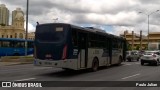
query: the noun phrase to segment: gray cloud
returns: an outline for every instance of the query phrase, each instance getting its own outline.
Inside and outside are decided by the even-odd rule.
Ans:
[[[113,1],[105,0],[29,0],[29,22],[33,24],[34,26],[36,21],[39,21],[43,23],[48,22],[54,22],[52,18],[59,18],[59,22],[64,22],[76,24],[91,24],[106,25],[121,26],[125,26],[125,28],[123,27],[124,28],[119,27],[120,30],[116,30],[119,29],[116,27],[115,31],[119,31],[122,29],[126,29],[128,26],[130,30],[130,27],[137,29],[135,30],[143,29],[147,31],[147,15],[144,15],[150,13],[156,10],[160,9],[160,1],[156,0],[111,0]],[[6,5],[11,11],[15,9],[17,7],[21,7],[24,11],[25,13],[26,7],[26,0],[1,0],[0,3],[6,4]],[[150,21],[151,29],[155,29],[156,32],[160,27],[159,22],[160,20],[159,15],[160,17],[160,12],[159,12],[150,16]],[[140,11],[144,13],[146,14],[139,14]]]

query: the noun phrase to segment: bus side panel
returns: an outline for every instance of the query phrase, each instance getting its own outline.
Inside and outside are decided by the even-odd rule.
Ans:
[[[99,61],[99,66],[105,66],[109,64],[109,59],[108,52],[106,50],[102,49],[97,49],[89,48],[88,51],[88,63],[87,68],[91,68],[92,66],[92,62],[95,57],[97,57]]]
[[[123,52],[122,47],[123,49],[122,44],[123,42],[121,40],[117,39],[113,39],[112,42],[112,60],[111,64],[117,64],[121,61],[119,61],[120,56],[124,55],[123,54]]]
[[[1,47],[0,50],[0,56],[21,56],[25,55],[25,48],[15,48],[5,47]],[[33,54],[33,48],[28,48],[27,50],[27,54]]]
[[[13,48],[5,47],[7,48],[4,47],[0,49],[0,55],[3,56],[12,56],[17,54],[18,55],[24,55],[24,49],[22,48]]]
[[[118,49],[113,49],[112,52],[112,64],[116,64],[119,63],[119,57],[122,56],[122,50]]]

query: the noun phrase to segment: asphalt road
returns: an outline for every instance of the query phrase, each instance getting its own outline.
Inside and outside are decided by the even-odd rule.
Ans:
[[[124,62],[121,66],[117,66],[105,67],[100,68],[100,70],[96,72],[91,72],[87,70],[75,71],[69,71],[69,72],[59,68],[45,67],[38,67],[34,66],[31,64],[20,65],[8,66],[0,66],[0,81],[160,81],[160,66],[155,66],[149,65],[141,66],[139,62]],[[120,90],[120,89],[125,90],[138,90],[136,89],[143,90],[141,89],[148,90],[159,90],[160,88],[158,87],[114,87],[51,87],[53,88],[52,89],[57,90],[97,90]],[[12,90],[23,90],[20,88],[12,88]],[[43,88],[38,88],[38,90],[40,90],[45,89]],[[0,90],[3,89],[9,89],[7,88],[0,88]],[[46,90],[50,89],[52,88],[45,88]],[[27,88],[23,88],[24,89],[28,89]],[[33,89],[31,88],[30,88],[31,90]],[[32,88],[35,89],[37,88]]]

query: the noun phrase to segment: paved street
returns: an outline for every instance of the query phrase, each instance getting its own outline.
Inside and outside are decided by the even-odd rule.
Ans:
[[[101,68],[99,71],[95,72],[90,72],[86,70],[76,71],[71,72],[67,72],[63,70],[58,68],[44,67],[38,67],[34,66],[31,64],[18,65],[8,66],[0,66],[0,81],[160,81],[160,66],[155,66],[149,65],[141,66],[139,62],[125,62],[120,66],[113,66],[106,68]],[[62,88],[53,87],[56,89],[54,90],[61,89],[65,90],[69,89],[76,90],[74,89],[83,90],[95,90],[99,89],[102,90],[106,90],[107,87],[95,87],[97,88],[89,87],[81,87],[68,88],[70,87]],[[128,89],[134,90],[138,88],[139,87],[133,87],[131,88]],[[145,88],[145,90],[153,90],[153,86],[152,88]],[[109,88],[115,90],[115,89],[119,90],[120,88],[118,87],[116,88]],[[128,90],[127,87],[124,87],[122,88]],[[16,90],[18,89],[20,90],[20,88],[15,88]],[[154,90],[158,89],[160,88],[154,88]],[[138,89],[142,89],[144,88],[140,88]],[[2,88],[5,89],[7,88]]]

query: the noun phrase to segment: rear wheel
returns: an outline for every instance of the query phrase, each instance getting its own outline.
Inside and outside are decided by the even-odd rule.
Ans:
[[[157,62],[155,62],[155,66],[158,66],[160,64]]]
[[[144,65],[144,62],[141,62],[141,65]]]
[[[99,66],[99,63],[97,58],[94,58],[93,62],[92,63],[92,71],[97,71]]]
[[[131,58],[128,58],[128,61],[131,62]]]

